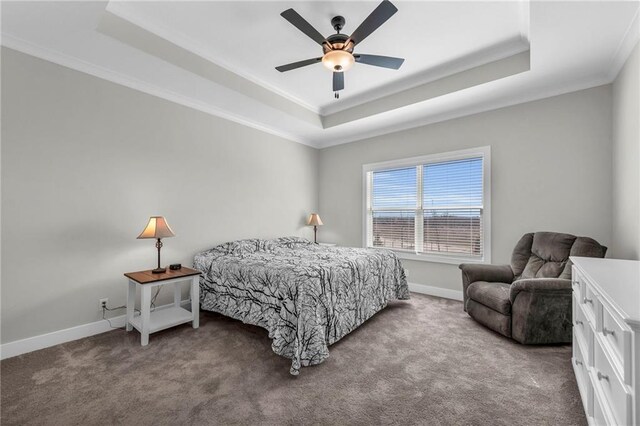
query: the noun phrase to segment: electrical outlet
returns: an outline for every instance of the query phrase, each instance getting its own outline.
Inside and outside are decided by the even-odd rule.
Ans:
[[[99,300],[99,309],[102,310],[107,307],[107,305],[109,300],[108,298],[104,298]]]

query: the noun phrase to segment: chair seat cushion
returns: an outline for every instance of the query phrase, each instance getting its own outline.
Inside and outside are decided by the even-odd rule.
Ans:
[[[496,282],[476,281],[469,285],[467,292],[469,298],[494,310],[505,315],[511,315],[511,304],[509,296],[510,292],[510,284],[506,283]]]

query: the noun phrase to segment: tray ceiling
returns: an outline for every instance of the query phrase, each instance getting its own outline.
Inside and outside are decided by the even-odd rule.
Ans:
[[[161,97],[309,145],[321,147],[349,141],[610,82],[638,38],[638,2],[573,2],[393,1],[400,11],[357,47],[357,52],[404,57],[406,63],[397,71],[357,64],[345,74],[346,88],[336,102],[331,91],[331,73],[319,64],[281,74],[273,67],[298,60],[321,56],[321,48],[278,14],[291,6],[326,36],[333,33],[329,20],[338,13],[346,18],[345,33],[349,33],[377,6],[378,2],[254,1],[228,2],[2,2],[2,44],[6,46]]]
[[[342,100],[335,100],[331,88],[331,72],[319,64],[284,73],[275,70],[276,66],[300,60],[323,56],[321,47],[280,16],[281,12],[292,7],[325,36],[335,33],[330,24],[332,16],[341,15],[347,19],[343,32],[350,34],[380,2],[370,1],[348,2],[344,1],[320,2],[237,2],[153,2],[113,3],[110,10],[126,19],[142,22],[150,29],[160,32],[170,40],[176,40],[185,48],[198,52],[212,61],[284,95],[315,111],[322,112],[339,110],[340,102],[378,89],[382,86],[404,80],[420,81],[420,76],[427,71],[480,50],[525,37],[528,27],[527,10],[528,2],[396,2],[399,11],[361,44],[356,47],[356,52],[386,55],[407,58],[398,71],[358,64],[345,74],[346,88],[341,94]]]

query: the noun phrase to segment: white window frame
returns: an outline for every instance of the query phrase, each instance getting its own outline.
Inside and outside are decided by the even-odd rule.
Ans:
[[[453,264],[466,263],[491,263],[491,146],[484,146],[475,148],[401,159],[363,165],[363,182],[362,191],[363,195],[362,210],[363,219],[362,232],[363,237],[362,244],[363,248],[373,248],[370,240],[372,236],[372,225],[369,213],[369,198],[371,183],[368,179],[373,175],[369,172],[391,169],[410,167],[415,167],[426,164],[483,157],[483,206],[482,210],[483,248],[483,254],[482,258],[459,255],[424,253],[415,251],[392,249],[401,259]],[[420,220],[416,220],[416,240],[419,244],[423,237],[422,229],[423,221],[421,217]],[[421,175],[423,167],[418,167],[419,173],[417,180],[418,194],[421,194],[423,184]],[[422,197],[418,196],[418,202],[417,215],[422,214]]]

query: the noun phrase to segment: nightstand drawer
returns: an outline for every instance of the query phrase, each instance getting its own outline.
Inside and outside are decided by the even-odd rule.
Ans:
[[[603,343],[609,347],[609,351],[613,356],[613,363],[620,373],[626,383],[631,386],[631,332],[625,329],[621,321],[617,319],[617,315],[611,312],[607,307],[603,305],[602,310],[602,329],[598,332],[603,339]]]
[[[602,394],[606,401],[601,401],[602,404],[608,406],[615,420],[616,424],[623,425],[631,424],[631,396],[623,382],[619,379],[619,374],[608,357],[601,345],[600,339],[596,338],[594,341],[594,363],[593,376],[594,385],[602,392],[596,392]]]

